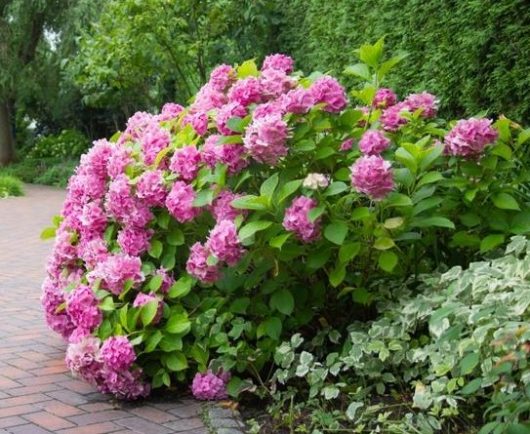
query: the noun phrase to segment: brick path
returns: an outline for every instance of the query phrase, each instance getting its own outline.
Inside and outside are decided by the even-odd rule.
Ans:
[[[50,224],[52,216],[58,212],[64,197],[64,191],[48,187],[36,186],[26,186],[26,197],[0,199],[0,433],[35,434],[55,432],[67,434],[130,433],[162,434],[166,433],[201,434],[209,433],[199,418],[200,404],[188,399],[171,402],[157,402],[153,400],[136,404],[125,404],[117,403],[95,391],[91,386],[73,378],[64,366],[65,345],[59,337],[46,328],[40,309],[40,287],[44,274],[44,264],[52,243],[39,240],[40,231]]]

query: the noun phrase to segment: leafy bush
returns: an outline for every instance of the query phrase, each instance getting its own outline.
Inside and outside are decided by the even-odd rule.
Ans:
[[[275,360],[279,367],[273,376],[276,383],[297,385],[297,378],[307,381],[308,396],[297,396],[307,412],[307,398],[316,406],[313,423],[318,428],[338,428],[343,424],[355,426],[354,432],[413,432],[430,433],[440,430],[443,424],[473,425],[476,420],[485,420],[480,433],[528,432],[515,430],[528,420],[530,408],[530,367],[528,363],[530,284],[530,243],[524,237],[515,236],[507,247],[505,256],[489,261],[472,263],[468,270],[456,266],[441,276],[422,276],[421,282],[389,283],[377,287],[382,299],[377,303],[378,319],[368,322],[353,321],[343,336],[336,330],[328,330],[306,344],[300,334],[293,335],[290,341],[282,343],[276,351]],[[320,401],[342,400],[343,411],[329,412],[327,419],[321,409],[327,404],[316,405]],[[289,396],[305,389],[297,386],[284,393]],[[323,349],[331,346],[337,349],[328,353]],[[286,398],[279,394],[278,402]]]
[[[4,198],[10,196],[23,196],[23,188],[22,184],[19,179],[12,176],[6,175],[0,175],[0,198]]]
[[[82,132],[75,130],[64,130],[59,133],[60,134],[44,136],[36,140],[35,144],[28,154],[28,158],[32,159],[49,158],[77,158],[87,150],[90,144],[88,139]]]
[[[372,283],[380,278],[399,279],[437,266],[469,261],[479,250],[488,251],[503,243],[507,234],[528,232],[527,174],[520,160],[529,133],[508,120],[469,119],[448,126],[436,117],[437,103],[433,94],[414,94],[399,102],[392,90],[377,87],[400,58],[383,59],[383,41],[359,49],[361,63],[350,67],[348,72],[368,80],[362,89],[351,93],[366,106],[349,108],[345,91],[332,76],[292,74],[292,59],[282,55],[267,56],[260,71],[251,60],[235,68],[225,65],[217,67],[188,109],[169,103],[158,116],[139,112],[128,121],[127,128],[110,142],[101,139],[81,160],[81,164],[69,183],[69,194],[61,214],[43,236],[57,235],[44,286],[43,301],[49,325],[70,341],[66,362],[74,372],[118,397],[133,398],[147,394],[150,388],[184,382],[197,372],[192,389],[197,397],[223,398],[229,372],[256,376],[268,367],[280,339],[301,329],[311,333],[322,328],[323,321],[338,329],[349,324],[352,313],[369,315],[360,304],[379,298]],[[249,382],[234,374],[226,387],[234,395],[249,386]]]
[[[0,173],[13,176],[22,180],[23,182],[56,186],[61,187],[66,187],[69,178],[73,175],[75,169],[78,164],[78,160],[51,158],[40,158],[38,159],[26,158],[20,162],[15,163],[1,169]]]
[[[55,164],[47,168],[45,172],[41,174],[34,179],[34,183],[39,184],[61,187],[66,187],[69,179],[75,171],[78,164],[78,160],[68,160]]]
[[[525,0],[471,0],[459,2],[444,2],[368,0],[323,2],[319,0],[293,0],[288,2],[278,1],[278,7],[284,15],[284,23],[279,29],[280,46],[282,50],[293,55],[305,69],[335,70],[338,74],[349,64],[352,52],[367,39],[376,39],[384,35],[390,47],[395,51],[403,50],[410,54],[391,81],[392,85],[404,92],[427,89],[440,97],[443,112],[453,116],[473,115],[487,108],[491,112],[522,120],[530,117],[530,90],[527,85],[527,72],[530,66],[527,53],[530,49],[530,37],[527,14],[522,13],[527,7]]]

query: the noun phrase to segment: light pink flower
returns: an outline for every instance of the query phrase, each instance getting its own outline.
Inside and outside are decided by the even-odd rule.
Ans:
[[[193,203],[195,199],[195,193],[191,185],[189,185],[182,181],[176,181],[166,199],[166,206],[171,215],[181,223],[183,223],[194,219],[199,213],[199,208],[194,207]]]
[[[207,249],[220,260],[225,262],[231,266],[237,264],[245,251],[242,247],[238,237],[237,230],[232,220],[224,220],[217,222],[216,226],[210,232],[206,246]]]
[[[391,141],[381,132],[377,130],[367,130],[363,135],[359,142],[359,148],[362,153],[369,155],[377,155],[387,149]]]
[[[384,109],[394,105],[397,103],[397,97],[395,93],[391,89],[385,88],[381,88],[377,90],[372,103],[373,107]]]
[[[278,70],[288,74],[292,73],[294,68],[294,62],[292,58],[286,55],[282,54],[274,54],[266,56],[263,62],[261,70],[264,71],[271,69]]]
[[[210,83],[208,83],[202,87],[197,94],[194,102],[190,108],[192,113],[195,112],[200,112],[205,113],[213,109],[222,107],[227,102],[227,98],[224,93],[220,91],[215,89]]]
[[[110,178],[113,179],[124,173],[126,168],[134,163],[134,159],[131,157],[132,152],[131,148],[119,144],[115,144],[112,150],[112,153],[109,158],[107,166],[107,171]]]
[[[389,107],[383,111],[380,117],[380,121],[382,125],[384,130],[392,132],[396,131],[408,122],[408,120],[400,114],[404,112],[410,112],[408,107],[405,103],[401,102]]]
[[[321,103],[325,104],[324,110],[330,112],[339,112],[345,108],[347,104],[347,97],[344,88],[340,85],[336,79],[330,76],[322,76],[315,81],[310,88],[310,91],[314,98],[316,104]]]
[[[157,324],[161,320],[163,313],[163,304],[160,299],[154,294],[150,294],[138,293],[133,302],[133,307],[139,308],[153,301],[157,302],[157,312],[154,319],[153,318],[152,324]]]
[[[216,67],[211,73],[209,82],[212,87],[216,90],[220,92],[224,92],[237,80],[236,73],[233,67],[229,65],[224,64]]]
[[[134,227],[124,227],[119,231],[117,239],[118,244],[124,254],[132,256],[139,256],[149,249],[150,244],[150,240],[153,234],[153,230],[149,229]]]
[[[155,161],[160,151],[161,151],[170,145],[171,137],[168,131],[160,127],[156,124],[151,124],[146,128],[141,137],[140,141],[144,157],[144,161],[146,165],[152,165]]]
[[[102,393],[108,393],[112,394],[119,399],[134,400],[139,398],[148,396],[150,392],[150,385],[142,381],[142,370],[138,368],[130,370],[124,370],[118,371],[104,368],[101,371],[97,386],[99,391]]]
[[[352,149],[353,143],[353,139],[349,138],[351,139],[347,139],[342,142],[339,149],[341,151],[347,151]]]
[[[421,116],[427,118],[431,118],[436,116],[438,107],[438,102],[435,96],[427,92],[424,92],[416,94],[410,94],[403,102],[404,104],[412,113],[421,108]]]
[[[216,400],[225,399],[228,397],[226,389],[226,380],[220,376],[213,374],[210,370],[203,374],[197,373],[194,377],[191,388],[194,397],[199,400]]]
[[[218,109],[216,117],[216,121],[217,127],[220,133],[224,135],[230,135],[237,134],[237,132],[232,130],[228,127],[227,122],[232,118],[236,117],[243,118],[247,115],[247,111],[245,107],[236,102],[232,102],[225,105]]]
[[[171,160],[169,168],[174,172],[180,176],[178,177],[186,181],[192,181],[196,177],[199,170],[199,166],[201,161],[201,157],[200,153],[195,146],[190,145],[176,150]]]
[[[270,101],[266,103],[260,104],[256,106],[252,114],[252,119],[255,120],[261,119],[273,115],[282,117],[285,113],[280,103],[281,99],[275,101]]]
[[[445,144],[445,153],[450,155],[461,156],[468,158],[476,157],[483,153],[485,146],[496,141],[499,133],[491,126],[492,121],[488,119],[481,119],[471,118],[466,120],[459,120],[450,132],[446,136],[444,140]]]
[[[280,103],[282,108],[284,112],[299,114],[303,114],[308,112],[315,104],[315,99],[313,93],[308,89],[302,87],[298,87],[298,88],[291,90],[284,95],[280,99]]]
[[[190,124],[196,133],[200,136],[205,135],[208,129],[208,116],[206,112],[199,111],[201,112],[191,113],[185,116],[182,122],[183,126]]]
[[[176,118],[184,109],[181,105],[174,103],[169,102],[163,105],[161,112],[157,117],[157,121],[167,121]]]
[[[228,190],[222,190],[217,196],[213,202],[210,210],[216,221],[227,220],[234,220],[237,216],[241,215],[245,216],[247,214],[247,210],[238,209],[231,206],[231,202],[238,198],[242,196],[240,195]]]
[[[94,293],[91,288],[85,285],[80,285],[69,295],[67,302],[67,312],[72,322],[76,327],[78,333],[78,337],[89,335],[95,328],[99,326],[102,320],[102,314],[98,306],[98,301]]]
[[[304,196],[300,196],[294,199],[290,207],[286,209],[283,222],[283,227],[287,230],[295,233],[298,238],[307,243],[314,241],[320,237],[320,218],[318,218],[314,221],[310,221],[308,213],[319,204],[315,199]]]
[[[142,263],[140,258],[123,254],[108,255],[106,260],[97,264],[93,271],[88,274],[89,282],[94,282],[97,278],[102,279],[102,286],[116,295],[120,295],[127,281],[131,281],[134,287],[145,279],[141,269]]]
[[[386,197],[389,192],[393,190],[394,186],[393,176],[390,163],[382,158],[378,155],[366,155],[359,158],[354,164],[351,169],[351,178],[352,184],[357,191],[366,195],[375,200],[380,200]]]
[[[210,255],[210,251],[200,243],[196,242],[191,248],[189,257],[186,266],[187,272],[201,281],[205,283],[212,283],[216,281],[220,278],[220,273],[217,265],[208,265],[208,258]]]
[[[236,102],[245,107],[253,103],[258,103],[262,101],[262,89],[260,80],[254,77],[250,77],[237,81],[230,89],[228,93],[228,98],[230,102]]]
[[[286,145],[288,131],[286,122],[279,115],[271,115],[259,119],[255,119],[247,128],[244,140],[245,147],[249,153],[256,161],[272,165],[276,165],[279,159],[287,155],[288,151]]]
[[[41,303],[45,313],[46,324],[54,331],[62,336],[66,341],[77,326],[72,321],[64,305],[65,301],[65,295],[59,285],[59,282],[48,277],[43,281],[42,290]]]
[[[150,171],[146,171],[138,178],[136,188],[136,196],[149,206],[161,206],[164,204],[167,193],[167,189],[163,177],[163,171],[159,170],[152,170]]]
[[[281,95],[286,93],[296,86],[296,81],[281,70],[275,69],[265,69],[262,73],[260,78],[259,78],[261,86],[262,95],[267,99],[277,98]]]
[[[107,368],[116,371],[128,370],[136,360],[136,355],[133,347],[126,336],[109,337],[103,344],[100,351],[100,355],[103,362]]]
[[[249,164],[245,158],[245,148],[239,144],[219,144],[220,136],[218,135],[213,135],[208,137],[202,149],[202,158],[212,169],[218,163],[227,165],[228,173],[230,174],[234,174],[239,172]]]
[[[94,268],[96,264],[103,261],[107,258],[109,254],[105,240],[102,238],[95,238],[88,240],[82,239],[78,246],[78,253],[80,258],[85,262],[86,268]]]

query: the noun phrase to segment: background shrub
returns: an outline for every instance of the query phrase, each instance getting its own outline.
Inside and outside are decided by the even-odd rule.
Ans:
[[[9,175],[0,175],[0,198],[4,197],[13,196],[23,196],[23,188],[22,184],[19,179]]]
[[[29,152],[27,157],[31,159],[52,158],[62,159],[69,158],[78,158],[88,149],[90,142],[84,134],[76,130],[64,130],[59,133],[60,134],[43,136],[37,139],[33,147]]]

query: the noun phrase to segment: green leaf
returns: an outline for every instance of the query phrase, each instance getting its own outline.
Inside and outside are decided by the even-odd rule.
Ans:
[[[491,250],[500,245],[504,243],[506,237],[502,234],[492,234],[487,236],[481,241],[480,246],[480,251],[483,253]]]
[[[196,196],[193,202],[193,206],[196,207],[203,207],[212,203],[214,195],[214,190],[209,188],[207,188],[207,189],[199,191]]]
[[[392,217],[394,218],[390,218],[386,219],[383,225],[385,228],[391,230],[396,229],[402,226],[404,222],[403,218],[401,217]]]
[[[428,217],[424,218],[418,218],[414,219],[411,223],[411,227],[418,227],[422,228],[427,227],[442,227],[446,228],[455,229],[454,223],[448,219],[444,217]]]
[[[161,331],[160,330],[156,330],[146,341],[145,345],[144,352],[148,353],[153,351],[155,350],[162,339],[163,336]]]
[[[153,300],[142,306],[140,312],[140,318],[144,327],[152,323],[152,322],[156,316],[158,310],[159,302],[158,300]]]
[[[162,211],[160,215],[157,218],[157,222],[160,227],[164,229],[167,229],[169,225],[171,218],[168,212],[166,211]]]
[[[161,287],[163,280],[163,278],[159,273],[151,278],[147,286],[151,291],[156,291]]]
[[[227,392],[231,397],[236,398],[238,397],[240,393],[247,389],[250,385],[247,381],[244,381],[240,378],[236,376],[232,376],[227,385]]]
[[[150,247],[148,252],[151,257],[155,258],[159,258],[162,254],[163,246],[162,242],[158,240],[153,240],[151,243]]]
[[[54,227],[47,227],[41,232],[40,237],[41,240],[45,240],[50,239],[55,237],[56,233],[56,228]]]
[[[365,207],[360,207],[355,209],[354,209],[351,214],[351,220],[355,221],[356,220],[362,220],[370,216],[370,212],[369,208]]]
[[[376,43],[372,45],[370,44],[366,44],[362,45],[359,49],[359,57],[361,60],[363,62],[374,68],[378,68],[378,64],[383,52],[384,41],[383,37],[376,42]]]
[[[345,263],[350,262],[353,258],[357,256],[360,251],[361,247],[361,242],[353,242],[351,243],[346,243],[342,245],[339,250],[339,258],[340,262]]]
[[[244,131],[245,125],[243,118],[239,117],[232,117],[226,122],[226,126],[231,130],[234,132],[241,133]]]
[[[173,314],[169,319],[166,325],[167,332],[175,334],[185,334],[189,331],[191,327],[191,323],[188,319],[187,314]]]
[[[288,232],[290,233],[286,233],[276,236],[269,241],[269,245],[274,248],[281,250],[281,249],[283,245],[292,234],[292,233]]]
[[[169,370],[177,372],[184,370],[188,367],[188,363],[185,355],[181,352],[171,352],[162,356],[162,360],[165,365]]]
[[[277,317],[271,317],[260,323],[257,329],[257,334],[258,338],[259,338],[265,335],[275,340],[279,340],[281,335],[282,327],[282,321]]]
[[[255,62],[253,59],[251,59],[244,62],[240,65],[237,68],[237,77],[241,79],[242,78],[244,78],[252,76],[256,77],[259,76],[259,71]]]
[[[104,298],[99,305],[99,308],[103,311],[112,311],[115,309],[115,305],[112,296],[107,296],[109,297]]]
[[[308,218],[310,222],[314,222],[315,221],[324,213],[326,209],[325,206],[318,206],[318,207],[311,209],[308,213]]]
[[[266,198],[260,197],[253,195],[247,195],[236,199],[231,202],[231,206],[237,209],[267,210],[268,206],[268,201]]]
[[[406,195],[394,192],[395,193],[391,193],[387,196],[386,201],[387,206],[394,207],[399,207],[412,206],[412,200],[407,196]]]
[[[422,177],[419,182],[418,181],[417,188],[418,188],[424,185],[437,182],[438,181],[443,179],[443,175],[439,172],[431,171],[433,172],[429,172],[422,176]]]
[[[471,352],[473,353],[468,353],[460,362],[459,364],[461,375],[467,375],[471,373],[478,364],[479,362],[479,358],[480,356],[478,352]]]
[[[240,135],[230,135],[226,136],[223,136],[219,139],[218,144],[242,144],[243,142],[243,137]]]
[[[500,193],[492,197],[493,202],[496,207],[500,209],[513,210],[520,210],[519,205],[514,197],[509,194],[505,193]]]
[[[413,173],[416,173],[417,169],[417,163],[415,157],[408,151],[405,148],[401,147],[396,150],[395,155],[396,160],[400,162]]]
[[[277,186],[279,181],[279,177],[278,173],[274,173],[273,175],[269,177],[266,181],[264,181],[260,188],[260,195],[269,199],[272,198],[273,193]]]
[[[346,268],[345,264],[339,264],[333,269],[329,275],[329,281],[332,286],[334,288],[340,285],[343,281],[346,276]]]
[[[354,65],[348,66],[344,69],[344,74],[349,75],[353,75],[363,79],[367,81],[371,81],[371,74],[369,69],[367,65],[362,63],[359,63]]]
[[[480,388],[482,383],[482,379],[480,378],[475,378],[464,386],[461,390],[461,394],[468,395],[473,394]]]
[[[281,289],[274,292],[271,297],[270,301],[270,305],[271,309],[275,309],[282,313],[286,315],[290,315],[294,308],[294,299],[292,294],[289,290],[285,289]]]
[[[428,169],[437,158],[441,156],[444,150],[444,144],[438,144],[427,150],[423,151],[423,156],[420,162],[420,169],[424,171]]]
[[[168,297],[172,299],[176,298],[180,298],[186,296],[191,290],[195,281],[189,276],[186,275],[179,278],[171,287],[168,292]]]
[[[339,194],[347,190],[348,190],[349,187],[343,182],[337,181],[339,182],[334,182],[324,191],[324,195],[326,196],[330,196],[334,195]]]
[[[181,230],[177,228],[173,228],[168,234],[166,238],[167,243],[170,245],[175,246],[179,246],[184,244],[185,240],[184,234]]]
[[[267,221],[255,221],[247,224],[240,229],[238,235],[241,241],[254,235],[256,232],[264,230],[271,226],[273,222]]]
[[[294,193],[299,189],[302,184],[303,180],[294,180],[288,182],[281,187],[279,191],[277,200],[278,204],[282,203],[283,201]]]
[[[395,246],[394,242],[391,238],[387,237],[380,237],[375,240],[374,244],[374,248],[378,250],[387,250]]]
[[[398,256],[392,251],[390,251],[386,250],[388,251],[383,251],[380,255],[378,260],[378,264],[381,269],[387,272],[392,272],[396,266],[398,262]]]
[[[245,314],[249,305],[250,305],[251,301],[249,297],[241,297],[236,299],[230,304],[229,311],[233,313],[241,314]]]
[[[325,146],[327,147],[319,147],[315,154],[315,159],[318,160],[324,159],[329,157],[335,154],[336,153],[334,148]]]
[[[338,245],[342,245],[347,235],[348,231],[348,226],[345,222],[341,221],[334,221],[327,225],[324,231],[324,237],[333,243]]]

